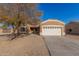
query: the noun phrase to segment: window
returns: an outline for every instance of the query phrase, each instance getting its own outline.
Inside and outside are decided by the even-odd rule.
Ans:
[[[72,29],[67,30],[70,32],[72,32]]]
[[[21,32],[25,32],[26,31],[24,27],[21,27],[20,30]]]

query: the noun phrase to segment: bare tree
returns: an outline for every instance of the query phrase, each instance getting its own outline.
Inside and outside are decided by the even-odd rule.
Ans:
[[[14,35],[16,30],[17,32],[18,30],[17,34],[18,33],[20,32],[18,31],[20,26],[22,25],[26,25],[26,27],[28,23],[33,24],[31,23],[39,24],[40,23],[39,16],[41,16],[41,12],[39,10],[38,12],[37,5],[37,4],[30,3],[24,4],[26,3],[17,3],[15,4],[4,4],[0,5],[0,16],[3,20],[9,24],[11,24],[12,25],[14,29],[12,34]]]

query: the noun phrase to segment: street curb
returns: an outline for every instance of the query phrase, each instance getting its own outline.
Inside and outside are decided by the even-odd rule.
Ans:
[[[42,35],[41,37],[42,37],[44,42],[49,54],[50,57],[51,55],[51,54],[47,44],[46,43],[45,39]]]

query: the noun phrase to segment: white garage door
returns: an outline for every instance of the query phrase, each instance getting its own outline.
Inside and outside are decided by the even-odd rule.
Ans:
[[[43,27],[42,31],[42,35],[48,35],[57,36],[61,36],[61,27]]]

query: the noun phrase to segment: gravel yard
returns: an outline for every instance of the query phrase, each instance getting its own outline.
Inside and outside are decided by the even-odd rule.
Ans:
[[[45,55],[43,56],[49,55],[48,51],[45,45],[44,41],[41,36],[36,35],[32,34],[33,35],[29,35],[25,37],[21,37],[17,38],[16,39],[11,41],[7,40],[3,40],[8,38],[4,36],[2,36],[0,38],[0,55],[5,56],[41,56]]]

